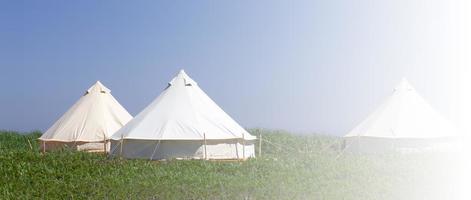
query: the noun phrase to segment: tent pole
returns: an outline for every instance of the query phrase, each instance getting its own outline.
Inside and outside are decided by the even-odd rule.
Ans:
[[[120,146],[120,153],[119,154],[120,158],[122,158],[123,146],[124,142],[123,138],[123,134],[121,137]]]
[[[240,160],[239,151],[238,150],[238,146],[239,142],[237,138],[236,140],[235,146],[236,150],[237,160]]]
[[[395,133],[393,129],[391,129],[391,132],[393,136],[392,148],[395,153],[396,151],[396,137]]]
[[[43,145],[43,154],[45,154],[46,150],[46,142],[44,141],[42,141]]]
[[[104,154],[106,158],[107,156],[107,147],[106,149],[107,144],[106,140],[106,136],[104,134]]]
[[[245,160],[245,135],[243,132],[242,136],[243,142],[242,140],[243,144],[243,160]]]
[[[204,138],[204,159],[207,160],[208,159],[207,154],[207,144],[206,137],[205,133],[203,134]]]
[[[157,140],[157,143],[152,154],[150,158],[150,160],[153,160],[153,158],[157,149],[159,146],[161,142],[161,140]]]
[[[261,157],[262,153],[262,133],[260,133],[259,138],[259,157]]]
[[[360,137],[358,134],[357,139],[357,147],[359,152],[361,153],[361,146],[360,141]]]

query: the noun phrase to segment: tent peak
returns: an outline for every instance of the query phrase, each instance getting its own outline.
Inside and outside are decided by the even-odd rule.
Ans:
[[[394,90],[395,92],[400,91],[412,91],[416,90],[414,88],[409,82],[406,78],[402,78],[401,82],[396,86]]]
[[[97,82],[87,90],[86,94],[98,92],[105,93],[109,93],[112,91],[105,86],[98,80],[99,81],[95,81]]]
[[[181,84],[187,86],[192,86],[197,84],[193,79],[192,80],[182,68],[178,73],[169,83],[171,85],[177,85]]]

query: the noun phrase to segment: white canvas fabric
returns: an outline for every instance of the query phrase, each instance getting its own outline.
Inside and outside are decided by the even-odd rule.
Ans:
[[[255,157],[255,152],[254,141],[247,141],[243,142],[240,140],[208,140],[205,145],[203,140],[140,140],[125,139],[121,140],[111,140],[111,154],[116,157],[133,158],[156,160],[175,159],[242,159]]]
[[[393,94],[375,111],[349,133],[345,137],[350,144],[362,144],[362,148],[367,148],[368,145],[373,146],[390,146],[389,144],[403,144],[407,143],[408,148],[412,148],[414,144],[426,144],[428,140],[436,143],[442,141],[449,141],[450,138],[458,137],[456,128],[446,119],[442,116],[416,92],[406,79],[403,79],[401,83],[395,88]],[[387,145],[378,145],[380,141]],[[366,141],[375,141],[369,143]]]
[[[230,147],[222,145],[231,143],[240,145],[247,144],[247,146],[243,148],[250,152],[249,148],[254,148],[249,143],[257,138],[250,134],[238,124],[201,90],[197,83],[193,80],[182,70],[169,83],[167,88],[147,107],[125,126],[114,134],[111,138],[115,145],[112,153],[121,154],[126,157],[135,158],[141,158],[162,159],[178,157],[191,158],[204,156],[200,151],[204,145],[202,141],[218,141],[219,150],[216,148],[214,152],[210,151],[210,144],[206,144],[207,154],[207,158],[223,158],[227,159],[238,158],[234,147]],[[222,156],[216,156],[217,151],[225,151],[224,148],[231,148],[235,150]],[[182,150],[185,146],[175,148],[186,143],[190,143],[194,146],[187,151]],[[124,141],[123,148],[119,147],[119,151],[114,149],[118,149],[116,145],[121,143],[115,141]],[[251,157],[255,154],[247,154],[246,157]],[[164,155],[160,152],[169,152]],[[178,151],[185,153],[174,153]]]
[[[103,142],[109,139],[110,136],[133,118],[118,102],[111,94],[111,91],[98,81],[90,88],[84,94],[62,117],[38,139],[46,143],[40,147],[48,146],[54,148],[65,145],[72,146],[79,150],[103,150]]]

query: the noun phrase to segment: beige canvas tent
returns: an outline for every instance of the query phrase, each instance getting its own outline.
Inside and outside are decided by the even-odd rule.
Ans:
[[[125,126],[114,134],[111,138],[112,145],[110,155],[128,158],[138,158],[155,160],[170,159],[243,159],[255,156],[254,145],[255,137],[251,135],[238,124],[201,90],[197,83],[190,78],[182,69],[169,83],[167,88],[146,108]]]
[[[363,152],[383,152],[398,151],[405,152],[429,150],[441,150],[451,149],[455,147],[458,136],[456,128],[446,119],[435,110],[423,99],[409,83],[405,78],[395,89],[391,96],[376,110],[349,133],[344,138],[346,151]]]
[[[109,147],[108,138],[116,131],[133,118],[118,102],[111,94],[111,91],[98,81],[98,82],[85,92],[85,94],[51,127],[39,138],[42,151],[62,148],[66,146],[77,150],[88,151],[108,151]]]

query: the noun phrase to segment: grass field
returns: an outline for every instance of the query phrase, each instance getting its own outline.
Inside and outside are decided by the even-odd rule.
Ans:
[[[320,136],[297,136],[281,131],[273,131],[254,129],[249,131],[256,136],[263,132],[263,156],[243,162],[183,161],[160,162],[140,160],[107,159],[102,155],[64,150],[43,155],[39,152],[37,140],[41,133],[36,132],[23,135],[13,132],[0,132],[0,199],[319,199],[338,200],[359,199],[363,200],[374,199],[404,199],[403,196],[417,194],[418,199],[433,199],[413,188],[417,182],[426,181],[427,173],[436,173],[427,170],[427,159],[411,156],[389,155],[364,156],[351,154],[342,154],[339,148],[339,138]]]

